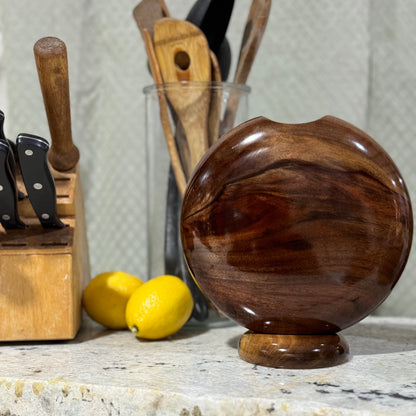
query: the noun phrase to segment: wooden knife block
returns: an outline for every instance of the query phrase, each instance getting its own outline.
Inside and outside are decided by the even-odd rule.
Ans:
[[[81,302],[83,289],[90,279],[88,248],[81,184],[77,166],[74,169],[64,173],[51,170],[55,179],[57,195],[57,209],[59,217],[67,226],[61,229],[46,229],[42,228],[27,198],[19,202],[19,213],[22,219],[28,226],[23,230],[0,230],[0,341],[18,341],[71,339],[75,337],[80,326],[82,309]],[[17,178],[19,190],[24,188],[21,178]]]

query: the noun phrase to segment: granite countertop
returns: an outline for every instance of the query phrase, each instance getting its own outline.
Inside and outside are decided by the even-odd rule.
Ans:
[[[74,341],[58,342],[0,343],[0,416],[75,415],[176,415],[180,416],[307,415],[321,416],[342,415],[416,415],[416,319],[370,317],[344,332],[349,343],[352,356],[349,362],[336,367],[311,370],[283,370],[255,366],[239,359],[237,349],[238,339],[246,330],[229,322],[214,328],[187,326],[169,340],[148,342],[139,341],[128,331],[109,331],[85,319],[81,330]]]

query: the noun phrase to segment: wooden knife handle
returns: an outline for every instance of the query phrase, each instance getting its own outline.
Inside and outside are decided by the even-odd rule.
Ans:
[[[35,59],[47,117],[52,141],[51,147],[48,156],[49,161],[54,168],[59,171],[66,171],[72,169],[77,163],[79,159],[79,152],[72,139],[70,105],[69,84],[67,54],[65,43],[59,39],[54,37],[46,37],[37,41],[34,46]]]

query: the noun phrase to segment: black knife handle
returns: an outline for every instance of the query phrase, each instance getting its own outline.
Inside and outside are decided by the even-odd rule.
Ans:
[[[48,141],[38,136],[27,134],[19,134],[16,141],[17,150],[23,179],[31,204],[41,224],[45,228],[62,228],[66,226],[61,222],[57,216],[56,205],[56,194],[55,183],[47,162],[47,153],[49,149],[49,145]]]
[[[25,228],[25,224],[20,220],[17,209],[17,190],[14,178],[10,170],[9,161],[9,156],[10,150],[9,145],[6,140],[0,138],[0,222],[5,229],[21,229]]]
[[[17,190],[17,195],[18,201],[24,200],[27,196],[21,191],[17,188],[16,179],[16,163],[17,151],[15,143],[8,139],[6,139],[7,142],[10,150],[8,158],[9,168],[14,182]]]
[[[8,160],[9,168],[11,172],[14,183],[15,182],[16,174],[16,165],[15,161],[16,149],[15,143],[5,137],[4,130],[4,125],[5,117],[3,111],[0,110],[0,140],[2,140],[8,144],[10,150],[8,154]],[[18,200],[22,200],[26,197],[24,193],[17,189]]]
[[[0,110],[0,141],[8,145],[9,149],[7,160],[12,174],[14,178],[15,176],[15,162],[13,150],[13,143],[5,137],[4,130],[4,125],[5,117],[3,111]]]

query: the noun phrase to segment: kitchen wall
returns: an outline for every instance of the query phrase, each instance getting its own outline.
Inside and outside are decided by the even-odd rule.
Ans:
[[[80,0],[73,2],[59,2],[52,0],[0,0],[0,12],[4,50],[0,67],[7,80],[7,97],[6,132],[13,139],[20,131],[49,136],[32,50],[35,41],[44,36],[57,36],[66,42],[68,51],[71,92],[71,107],[74,139],[81,152],[81,170],[85,199],[92,270],[93,274],[112,269],[120,269],[146,277],[146,168],[143,87],[152,82],[147,70],[143,44],[131,13],[138,0]],[[250,107],[251,116],[261,115],[283,122],[305,122],[330,114],[343,118],[368,132],[390,153],[404,176],[413,200],[416,189],[416,178],[413,161],[416,155],[416,70],[416,2],[409,0],[274,0],[268,28],[248,82],[252,88]],[[391,296],[377,313],[416,316],[416,274],[413,270],[416,260],[412,253],[407,269]],[[250,4],[250,0],[236,0],[228,35],[233,52],[233,72],[245,21]],[[195,0],[165,0],[173,17],[184,18]],[[0,97],[6,93],[1,83]]]

